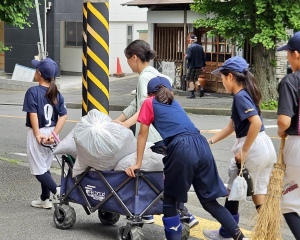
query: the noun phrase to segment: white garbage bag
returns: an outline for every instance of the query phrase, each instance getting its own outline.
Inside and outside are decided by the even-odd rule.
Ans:
[[[152,151],[150,147],[154,144],[147,142],[145,149],[143,158],[142,163],[141,170],[146,171],[163,171],[164,166],[162,160],[164,156],[162,154],[158,154]],[[119,171],[123,171],[136,163],[137,151],[126,156],[119,161],[116,165],[114,169],[114,170]]]
[[[75,160],[77,157],[77,151],[75,142],[74,137],[74,127],[69,133],[63,140],[58,143],[53,152],[54,155],[61,154],[66,154],[72,156]]]
[[[77,173],[82,172],[89,166],[101,171],[108,170],[112,170],[120,159],[136,151],[136,140],[131,130],[117,123],[113,122],[111,118],[103,113],[95,109],[89,111],[87,115],[81,118],[81,121],[77,123],[74,129],[76,146],[78,154],[78,158],[73,168]]]

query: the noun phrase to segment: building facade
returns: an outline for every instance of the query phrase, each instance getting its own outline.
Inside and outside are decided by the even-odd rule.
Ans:
[[[46,0],[41,2],[40,8],[41,29],[43,33],[44,45],[49,57],[53,58],[59,65],[62,73],[81,74],[82,70],[82,28],[83,16],[82,14],[83,0],[75,0],[53,1]],[[123,72],[131,72],[124,55],[124,50],[128,43],[139,38],[147,40],[147,9],[143,9],[136,7],[130,7],[120,5],[126,1],[123,0],[109,1],[109,70],[110,74],[116,73],[117,67],[117,58],[119,57]],[[2,36],[4,35],[4,42],[6,46],[12,46],[11,51],[5,52],[2,62],[0,54],[0,64],[4,61],[3,67],[6,73],[12,73],[16,63],[24,66],[31,67],[31,59],[38,54],[38,49],[37,42],[40,42],[39,31],[36,10],[31,8],[29,19],[31,23],[31,27],[26,27],[22,30],[5,24]]]

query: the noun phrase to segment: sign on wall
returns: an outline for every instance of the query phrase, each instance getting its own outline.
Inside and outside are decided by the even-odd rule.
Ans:
[[[30,82],[33,82],[34,80],[35,71],[37,70],[27,67],[17,64],[16,64],[14,69],[13,74],[11,79],[14,80]]]
[[[162,74],[169,76],[172,80],[173,84],[174,84],[175,76],[175,62],[169,62],[164,61],[160,62],[162,63]]]

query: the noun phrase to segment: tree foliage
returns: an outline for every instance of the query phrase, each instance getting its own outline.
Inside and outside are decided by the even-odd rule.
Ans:
[[[32,8],[35,6],[33,0],[1,0],[0,3],[0,21],[2,21],[6,23],[7,24],[20,28],[24,29],[24,25],[30,26],[30,22],[27,19],[29,15],[30,8]],[[0,41],[0,52],[4,51],[9,49],[10,48],[4,46]]]
[[[267,102],[277,98],[277,94],[276,87],[277,87],[275,66],[276,66],[275,49],[277,41],[287,40],[288,36],[287,29],[300,30],[300,0],[208,0],[195,0],[190,9],[200,14],[205,17],[196,20],[194,24],[196,28],[203,27],[211,29],[208,34],[213,36],[219,34],[227,39],[231,39],[233,43],[237,44],[239,47],[243,47],[245,42],[249,43],[252,47],[253,51],[253,65],[252,67],[254,74],[258,80],[259,86],[263,97],[263,101]]]
[[[300,1],[296,0],[212,0],[194,0],[194,4],[190,5],[193,11],[206,15],[203,19],[198,19],[195,23],[195,27],[202,27],[213,28],[210,32],[213,35],[219,34],[225,38],[229,38],[241,45],[247,40],[253,45],[261,43],[266,49],[274,48],[278,40],[287,40],[287,34],[286,29],[300,29]]]
[[[5,22],[5,23],[16,27],[23,28],[25,24],[26,25],[30,26],[30,23],[26,20],[29,15],[29,10],[34,7],[34,3],[33,0],[2,0],[0,3],[0,20]]]

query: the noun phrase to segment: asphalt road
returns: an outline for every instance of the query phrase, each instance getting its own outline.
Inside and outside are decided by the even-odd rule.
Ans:
[[[27,162],[26,151],[26,133],[27,129],[24,125],[25,119],[20,106],[0,106],[0,130],[1,134],[0,143],[0,204],[0,239],[9,239],[13,240],[22,239],[82,239],[101,239],[105,240],[116,239],[116,233],[119,227],[127,223],[122,216],[116,226],[106,227],[100,223],[96,213],[88,217],[80,205],[73,204],[77,215],[76,223],[73,228],[69,230],[59,230],[54,227],[53,222],[53,211],[32,208],[29,203],[38,197],[40,192],[38,182],[30,175]],[[214,228],[218,226],[215,220],[207,213],[201,207],[192,189],[189,194],[189,200],[187,204],[188,209],[200,220],[200,224],[192,231],[190,239],[203,239],[201,234],[203,227],[210,228]],[[229,116],[219,116],[197,115],[189,114],[190,118],[201,131],[204,136],[209,137],[214,133],[226,125],[229,120]],[[227,165],[231,155],[230,150],[235,136],[230,136],[225,140],[212,146],[212,150],[215,157],[220,175],[225,183],[227,179]],[[253,225],[253,218],[255,215],[255,209],[252,202],[242,202],[240,206],[241,222],[240,226],[247,230],[251,230]],[[159,240],[164,239],[163,227],[160,224],[158,216],[155,225],[146,225],[142,228],[146,239],[151,240]],[[80,119],[81,115],[81,109],[69,109],[69,118],[60,136],[62,140],[71,130]],[[266,132],[271,136],[276,149],[279,149],[279,140],[276,133],[276,120],[272,119],[265,119]],[[283,231],[285,240],[293,239],[288,228],[284,224]],[[54,162],[53,169],[55,178],[59,183],[59,172],[58,165]],[[112,118],[118,117],[119,112],[110,112]],[[219,199],[222,204],[224,199]]]

